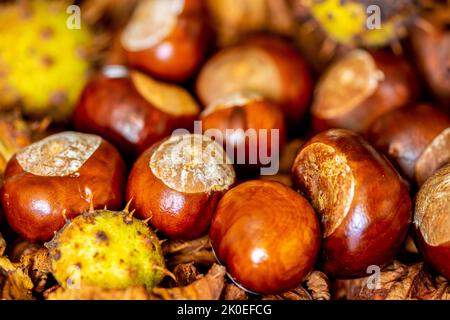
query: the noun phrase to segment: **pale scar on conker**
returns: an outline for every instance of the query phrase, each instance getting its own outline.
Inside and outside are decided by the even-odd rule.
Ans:
[[[70,132],[64,132],[62,133],[53,135],[31,145],[17,153],[17,160],[23,170],[38,176],[68,176],[77,172],[99,147],[102,140],[99,136]]]
[[[124,31],[121,38],[122,44],[128,51],[139,51],[147,49],[159,43],[173,31],[176,25],[178,16],[180,15],[183,10],[185,4],[185,0],[145,0],[140,3],[139,11],[137,9]]]
[[[330,68],[330,70],[326,73],[318,84],[316,91],[314,103],[312,107],[312,112],[326,118],[332,118],[343,114],[351,110],[373,94],[376,90],[380,81],[384,78],[383,72],[377,68],[374,58],[367,52],[363,50],[354,50],[348,54],[341,60]]]
[[[150,159],[149,166],[153,174],[171,188],[180,192],[191,193],[218,191],[222,191],[227,189],[234,183],[235,175],[230,160],[221,146],[208,137],[200,135],[183,135],[181,136],[174,136],[161,144],[156,150]]]
[[[414,220],[414,223],[421,233],[423,238],[428,245],[433,246],[438,246],[446,244],[450,241],[450,196],[450,166],[446,166],[430,178],[422,187],[417,196]]]
[[[328,145],[321,143],[313,143],[301,151],[296,161],[298,165],[297,169],[303,185],[307,186],[308,190],[313,206],[320,215],[324,231],[323,237],[327,237],[334,232],[344,219],[348,213],[353,200],[354,188],[354,180],[351,169],[346,162],[345,156],[337,153],[335,149]]]

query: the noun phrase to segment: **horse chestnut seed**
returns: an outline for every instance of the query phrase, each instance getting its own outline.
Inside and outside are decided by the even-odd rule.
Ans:
[[[193,239],[203,236],[210,224],[213,213],[220,198],[235,182],[235,172],[223,148],[209,137],[196,134],[186,134],[184,135],[174,135],[156,144],[143,153],[138,159],[134,165],[128,180],[127,199],[135,207],[137,216],[143,219],[149,219],[150,224],[170,238],[183,239]]]
[[[360,133],[365,133],[376,119],[387,111],[407,105],[416,97],[417,86],[412,68],[403,58],[384,52],[370,53],[360,49],[355,49],[344,56],[332,65],[319,81],[315,93],[311,112],[313,117],[313,128],[316,133],[332,128],[344,128]]]
[[[422,185],[435,171],[450,161],[450,119],[446,114],[435,108],[429,105],[423,104],[419,104],[413,106],[394,110],[382,116],[376,121],[369,132],[369,140],[375,148],[387,155],[390,160],[396,165],[405,176],[411,180],[416,182],[418,186]]]
[[[80,131],[97,134],[114,143],[120,148],[122,152],[136,156],[143,152],[154,143],[171,134],[177,128],[191,128],[200,110],[199,106],[186,90],[178,86],[162,83],[136,71],[129,72],[125,67],[117,65],[105,66],[101,73],[94,76],[84,89],[73,115],[73,122],[76,129]]]
[[[250,39],[244,43],[236,46],[223,49],[210,59],[201,70],[196,85],[197,94],[204,105],[209,105],[218,99],[225,98],[231,94],[249,91],[258,93],[280,105],[288,125],[296,127],[306,113],[312,94],[313,81],[307,64],[296,50],[288,44],[277,38],[271,37],[260,37]]]
[[[208,33],[206,23],[204,2],[196,0],[141,0],[138,5],[129,23],[124,29],[121,39],[122,45],[127,54],[128,65],[143,71],[163,80],[176,81],[183,81],[190,77],[201,61],[205,53]]]
[[[28,241],[37,242],[48,241],[54,236],[54,232],[60,229],[65,225],[66,218],[70,219],[88,210],[92,204],[96,208],[106,207],[116,210],[122,206],[125,183],[125,165],[117,150],[110,144],[98,136],[71,132],[63,132],[48,137],[26,147],[20,151],[9,161],[5,173],[5,179],[1,194],[2,204],[6,218],[10,226],[20,235]]]
[[[367,269],[370,265],[384,266],[395,256],[407,234],[411,219],[411,201],[407,186],[389,162],[358,135],[343,129],[332,129],[319,134],[306,143],[299,152],[292,168],[293,181],[308,197],[321,218],[323,229],[323,252],[321,264],[328,275],[335,277],[358,277],[366,275]]]
[[[234,163],[241,164],[245,167],[268,165],[272,156],[279,153],[285,142],[285,136],[286,132],[283,115],[278,106],[268,101],[258,94],[248,92],[233,94],[223,99],[220,99],[209,106],[202,112],[200,117],[205,135],[208,131],[219,130],[220,134],[215,137],[217,142],[223,145],[233,149]],[[245,153],[245,157],[241,155]]]
[[[320,247],[320,226],[313,209],[306,199],[288,187],[279,182],[256,180],[243,183],[226,193],[218,204],[209,233],[213,249],[219,261],[226,265],[227,271],[235,283],[252,292],[266,294],[273,294],[285,292],[298,286],[314,266]]]
[[[419,191],[416,198],[414,218],[414,226],[416,231],[418,246],[426,261],[433,265],[436,270],[442,274],[448,279],[450,279],[450,181],[450,164],[447,164],[430,177],[423,185]]]

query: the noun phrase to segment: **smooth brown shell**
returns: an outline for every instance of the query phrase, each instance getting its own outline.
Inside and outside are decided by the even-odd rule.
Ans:
[[[278,182],[257,180],[245,182],[226,193],[219,203],[209,233],[212,245],[217,258],[227,267],[227,271],[236,283],[253,292],[268,294],[285,292],[299,285],[311,270],[316,260],[320,246],[320,226],[313,209],[306,199],[288,187]]]
[[[385,52],[375,52],[370,54],[376,65],[376,72],[381,72],[383,76],[374,92],[364,99],[361,102],[349,109],[330,117],[321,115],[321,110],[319,106],[314,105],[318,99],[315,97],[312,109],[313,130],[317,133],[332,128],[341,128],[351,130],[358,133],[365,133],[376,119],[388,111],[405,106],[414,100],[418,94],[418,89],[417,78],[413,70],[403,57],[398,57],[392,54]],[[338,104],[323,106],[329,109],[334,108],[338,111],[342,106]],[[328,77],[327,72],[322,77]],[[328,101],[330,105],[334,101]]]
[[[373,125],[368,134],[369,140],[375,148],[384,153],[410,181],[415,181],[419,186],[438,169],[443,165],[450,161],[450,133],[443,131],[450,128],[450,119],[446,114],[429,105],[421,104],[411,107],[402,108],[388,113],[379,118]]]
[[[406,184],[388,161],[376,151],[358,135],[343,129],[332,129],[315,136],[302,147],[292,168],[292,177],[295,184],[306,194],[321,217],[324,228],[323,250],[321,263],[324,270],[328,275],[341,278],[367,276],[367,267],[374,265],[381,267],[390,262],[400,248],[406,236],[411,220],[411,201]],[[332,150],[333,157],[325,157],[321,151]],[[336,181],[330,179],[336,176]],[[316,189],[315,195],[311,193]],[[314,154],[307,150],[313,150]]]
[[[197,68],[204,56],[209,32],[207,26],[205,16],[205,6],[203,1],[193,0],[184,0],[184,7],[182,12],[177,18],[175,27],[168,36],[159,43],[145,50],[133,52],[124,48],[127,53],[127,58],[128,64],[132,67],[148,73],[163,80],[174,81],[183,81],[189,78]]]
[[[130,77],[126,75],[122,77],[112,78],[100,73],[92,78],[83,91],[73,114],[72,120],[76,129],[80,131],[97,134],[113,143],[125,154],[139,155],[154,143],[171,134],[175,129],[182,128],[190,129],[197,116],[196,114],[177,115],[167,113],[153,105],[140,94]]]
[[[250,150],[257,152],[255,165],[262,165],[259,155],[260,148],[267,151],[263,153],[269,157],[276,154],[272,154],[272,149],[279,152],[281,151],[285,143],[286,137],[286,129],[283,115],[278,106],[268,101],[261,98],[256,97],[250,98],[242,105],[231,101],[231,105],[226,107],[215,109],[209,113],[207,108],[200,118],[204,132],[210,129],[217,129],[221,131],[223,139],[215,140],[225,148],[227,144],[226,133],[226,129],[241,129],[245,132],[249,129],[257,130],[257,134],[256,145],[250,145],[249,139],[245,139],[244,135],[240,135],[242,138],[234,143],[229,143],[235,148],[235,159],[236,157],[236,151],[244,146],[247,161],[250,155]],[[272,138],[271,130],[278,130],[279,138],[277,142],[277,148],[272,147]],[[264,137],[259,135],[261,129],[268,131]],[[261,142],[259,138],[264,138],[265,141]],[[261,145],[266,142],[266,146]],[[248,160],[245,164],[249,164]],[[234,161],[235,165],[238,162]]]
[[[220,65],[224,59],[230,55],[234,55],[234,59],[239,63],[240,52],[251,50],[255,50],[255,52],[260,52],[272,63],[270,63],[276,70],[276,79],[269,79],[258,88],[249,88],[245,78],[239,79],[227,79],[227,81],[240,83],[239,89],[234,92],[227,92],[230,94],[238,92],[253,91],[264,95],[271,92],[271,96],[265,97],[280,105],[285,117],[287,123],[290,127],[298,125],[299,123],[307,113],[312,94],[313,82],[310,71],[306,63],[299,53],[291,46],[287,43],[276,37],[263,36],[248,38],[241,44],[221,50],[207,62],[200,72],[196,85],[197,95],[204,105],[209,105],[222,96],[218,96],[219,93],[211,89],[222,84],[214,82],[217,81],[223,81],[215,76],[215,71],[216,65]],[[279,88],[280,92],[272,92],[274,87]],[[273,81],[280,81],[274,85]]]
[[[66,219],[70,219],[89,210],[91,200],[95,209],[107,208],[113,210],[122,209],[126,178],[126,170],[125,165],[118,151],[110,144],[103,140],[98,148],[92,155],[81,167],[76,174],[62,177],[46,176],[39,176],[25,171],[14,156],[10,161],[5,172],[5,182],[1,191],[2,205],[9,225],[20,235],[25,239],[32,242],[42,242],[50,240],[58,230],[64,226]]]
[[[416,235],[416,240],[419,249],[426,261],[430,263],[436,270],[450,280],[450,177],[450,164],[447,164],[428,179],[418,192],[415,205],[414,224]]]
[[[214,211],[219,200],[226,191],[217,191],[190,193],[181,192],[173,189],[166,185],[162,180],[155,176],[149,165],[150,160],[153,154],[165,140],[155,144],[142,154],[135,163],[129,176],[128,181],[126,196],[127,201],[131,201],[131,206],[136,209],[136,213],[139,218],[146,219],[150,219],[149,222],[153,227],[162,232],[171,239],[184,239],[186,240],[198,238],[206,233],[211,221]]]

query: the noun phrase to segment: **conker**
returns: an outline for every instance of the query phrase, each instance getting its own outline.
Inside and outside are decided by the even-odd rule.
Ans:
[[[249,39],[245,43],[232,47],[222,49],[205,64],[201,70],[196,84],[197,94],[204,105],[209,105],[218,99],[228,97],[230,94],[249,91],[258,93],[280,105],[289,126],[297,125],[306,113],[312,92],[313,85],[310,73],[305,61],[296,50],[287,43],[277,38],[271,37],[258,37]]]
[[[196,0],[141,0],[138,5],[129,23],[124,29],[121,39],[122,45],[126,52],[129,65],[164,80],[175,81],[183,81],[190,77],[204,57],[208,35],[205,14],[204,2]]]
[[[248,93],[236,93],[214,102],[203,111],[200,117],[205,135],[209,132],[215,133],[214,129],[219,130],[219,134],[214,139],[227,150],[232,149],[233,153],[229,155],[233,163],[242,165],[244,167],[268,165],[273,155],[278,155],[285,143],[286,134],[285,124],[283,115],[278,106],[265,99],[259,94],[247,92]]]
[[[54,233],[64,226],[66,219],[70,219],[88,210],[92,204],[94,208],[102,208],[106,206],[111,209],[119,209],[122,205],[126,178],[125,165],[117,150],[110,144],[98,136],[71,132],[63,132],[48,137],[26,147],[20,151],[9,161],[5,173],[5,179],[1,194],[2,204],[6,218],[10,226],[20,235],[28,241],[37,242],[48,241],[53,237]]]
[[[358,135],[350,131],[342,129],[331,129],[317,135],[305,144],[299,152],[292,168],[293,181],[306,195],[321,218],[323,230],[323,251],[321,264],[327,275],[340,278],[366,276],[367,268],[372,265],[383,266],[391,260],[400,248],[407,234],[411,219],[411,201],[406,184],[388,161]]]
[[[187,134],[183,135],[174,135],[152,146],[140,156],[134,165],[128,180],[127,193],[127,201],[131,201],[136,211],[137,216],[143,219],[149,219],[150,224],[170,238],[181,239],[193,239],[203,236],[210,224],[213,213],[220,198],[235,182],[235,172],[223,148],[209,137],[196,134]]]
[[[418,104],[413,106],[394,110],[380,117],[374,124],[369,133],[369,140],[373,146],[388,156],[388,157],[400,170],[408,179],[416,182],[419,186],[438,169],[450,161],[450,119],[446,114],[431,106],[426,104]]]
[[[117,145],[124,153],[138,155],[156,142],[169,135],[177,128],[191,128],[200,110],[199,106],[186,90],[177,86],[163,83],[155,80],[137,71],[130,71],[125,67],[117,65],[111,65],[104,68],[102,72],[94,76],[84,89],[73,115],[73,121],[75,128],[79,131],[98,134]]]
[[[429,23],[424,19],[420,20],[427,26],[416,26],[411,29],[411,38],[412,47],[416,62],[419,69],[429,88],[436,98],[450,110],[450,35],[450,31],[440,27],[433,23]]]
[[[434,268],[448,279],[450,279],[450,163],[439,170],[427,180],[418,192],[415,205],[414,222],[419,249],[425,258]]]
[[[313,267],[320,249],[320,226],[313,209],[306,199],[288,187],[279,182],[256,180],[243,183],[226,193],[218,204],[209,233],[213,249],[219,261],[226,265],[227,271],[234,281],[249,291],[265,294],[273,294],[285,292],[298,286]]]
[[[333,128],[342,128],[351,130],[358,133],[366,133],[373,121],[386,112],[406,105],[416,98],[417,86],[413,71],[405,59],[386,52],[380,52],[370,53],[361,49],[355,49],[336,61],[322,76],[316,88],[312,108],[313,128],[316,133]]]

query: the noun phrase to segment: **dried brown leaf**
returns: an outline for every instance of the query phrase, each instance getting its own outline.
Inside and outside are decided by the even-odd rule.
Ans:
[[[1,232],[0,235],[0,256],[2,256],[5,251],[6,247],[6,243],[3,237],[2,236]]]
[[[234,284],[226,284],[224,290],[223,294],[222,296],[223,300],[248,300],[248,297],[245,291]]]
[[[263,300],[312,300],[311,296],[307,290],[301,286],[297,288],[284,293],[279,295],[271,295],[265,296],[264,295]]]
[[[179,286],[186,286],[190,284],[198,279],[200,275],[195,267],[193,262],[190,263],[182,264],[176,266],[173,272],[177,280]]]
[[[154,288],[152,292],[152,298],[156,299],[171,300],[217,300],[220,298],[225,282],[225,276],[226,272],[224,267],[216,264],[214,264],[207,274],[186,287],[168,288],[170,289],[162,288]]]
[[[65,289],[61,287],[49,289],[44,295],[47,300],[148,300],[149,297],[144,287],[143,286],[131,287],[124,289],[119,289],[109,290],[91,286],[83,286],[79,289]]]
[[[335,298],[354,300],[450,300],[450,285],[449,281],[440,276],[435,277],[424,263],[417,263],[410,265],[403,264],[396,261],[384,269],[383,269],[380,275],[378,288],[372,289],[368,284],[373,282],[373,276],[359,279],[337,281],[335,288],[337,292]]]
[[[314,300],[330,300],[331,297],[330,292],[330,287],[328,277],[323,273],[319,271],[312,271],[308,276],[306,280],[306,286],[308,290],[311,294]]]
[[[22,256],[20,263],[21,263],[23,269],[27,271],[34,285],[34,291],[37,293],[42,293],[46,287],[49,277],[51,273],[51,261],[50,257],[49,252],[46,248],[41,248],[34,252],[28,252],[26,255]]]
[[[178,240],[174,241],[167,241],[162,244],[162,249],[168,266],[171,267],[181,264],[193,262],[196,264],[204,266],[210,266],[217,262],[213,253],[208,235],[198,239],[187,241]]]
[[[2,299],[11,300],[30,300],[34,299],[32,295],[33,284],[29,276],[18,266],[12,263],[8,258],[4,257],[0,257],[0,289]]]

